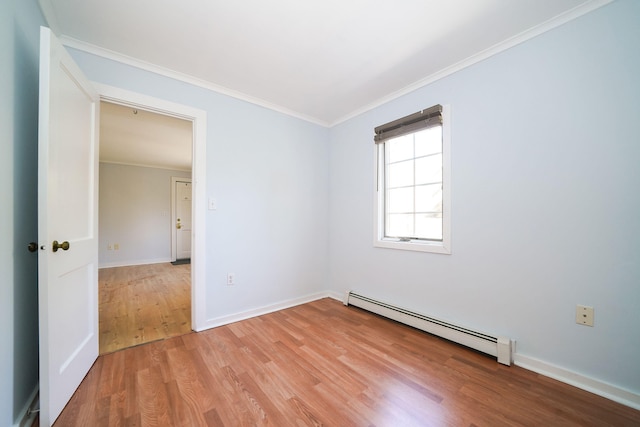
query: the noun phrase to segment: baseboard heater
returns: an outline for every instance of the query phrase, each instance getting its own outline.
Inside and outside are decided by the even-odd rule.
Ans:
[[[479,351],[496,357],[499,363],[511,366],[512,358],[512,349],[511,340],[506,337],[497,337],[452,324],[382,302],[351,292],[347,292],[344,299],[344,305],[352,305],[399,322]]]

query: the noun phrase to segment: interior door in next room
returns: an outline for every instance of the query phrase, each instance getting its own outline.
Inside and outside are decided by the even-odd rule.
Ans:
[[[176,221],[175,225],[176,229],[176,259],[187,259],[191,257],[191,237],[192,229],[191,225],[192,211],[192,182],[179,181],[174,184],[176,185],[175,192],[176,196],[175,203]]]

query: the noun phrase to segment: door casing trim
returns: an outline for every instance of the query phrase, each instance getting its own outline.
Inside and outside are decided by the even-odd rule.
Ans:
[[[192,181],[193,191],[192,208],[191,290],[191,312],[192,330],[199,331],[206,329],[206,241],[206,168],[207,112],[193,107],[145,95],[92,81],[102,101],[108,102],[153,112],[185,120],[191,121],[193,125],[192,162]]]

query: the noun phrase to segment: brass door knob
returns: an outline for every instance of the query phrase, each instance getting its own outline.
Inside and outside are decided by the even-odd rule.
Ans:
[[[58,249],[61,249],[65,251],[69,249],[70,247],[70,245],[68,241],[63,241],[65,242],[60,243],[56,240],[54,240],[52,244],[52,248],[53,252],[57,252]]]
[[[182,227],[181,223],[177,223],[176,226],[177,229],[181,229]]]
[[[36,242],[31,242],[28,244],[28,248],[29,252],[36,252],[38,250],[38,246]]]

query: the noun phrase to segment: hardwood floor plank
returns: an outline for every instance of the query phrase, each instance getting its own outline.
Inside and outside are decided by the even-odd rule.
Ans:
[[[355,378],[350,372],[350,368],[342,363],[336,363],[338,360],[325,358],[321,354],[307,346],[303,346],[300,350],[299,356],[307,360],[321,372],[322,382],[333,385],[336,389],[350,396],[357,395],[367,388],[367,384]]]
[[[166,425],[179,426],[188,426],[197,425],[192,413],[192,411],[184,402],[176,380],[172,380],[165,383],[164,386],[171,409],[171,423]]]
[[[193,358],[190,350],[184,349],[172,349],[168,351],[168,360],[172,368],[172,372],[177,384],[182,397],[190,409],[196,414],[210,410],[214,407],[212,393],[208,386],[202,383],[201,379],[207,379],[204,376],[207,372],[198,372],[193,362]]]
[[[318,417],[314,410],[307,407],[304,402],[297,398],[298,397],[293,396],[287,401],[290,405],[295,416],[296,424],[306,426],[321,426],[325,425]]]
[[[640,426],[640,412],[518,367],[498,364],[495,359],[419,331],[329,299],[323,299],[274,313],[197,333],[190,333],[100,356],[56,422],[56,426],[278,426],[542,426]]]
[[[142,424],[149,426],[158,426],[158,415],[156,412],[156,407],[155,403],[156,398],[154,386],[149,369],[144,369],[137,372],[136,377],[137,384],[140,391],[138,395],[137,404],[138,410],[140,414]]]
[[[173,265],[169,263],[99,269],[99,305],[100,355],[137,345],[191,332],[191,296],[190,265]]]
[[[215,409],[206,412],[205,415],[205,421],[207,426],[210,427],[224,427],[224,424],[218,413]]]

